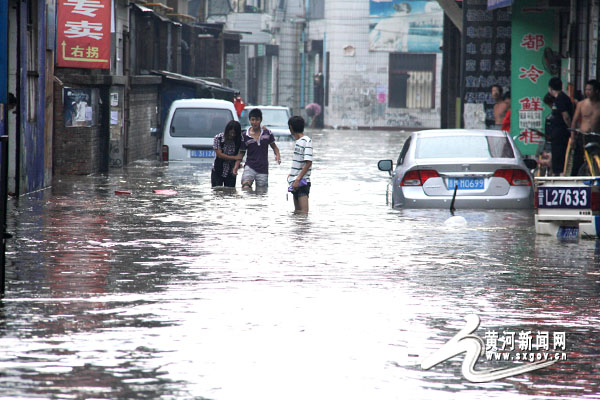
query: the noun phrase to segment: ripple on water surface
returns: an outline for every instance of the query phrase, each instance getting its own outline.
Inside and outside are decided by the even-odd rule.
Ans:
[[[309,216],[294,215],[292,199],[286,199],[286,181],[293,145],[280,142],[283,165],[270,164],[270,188],[265,192],[209,188],[210,164],[193,165],[140,162],[106,175],[55,178],[53,188],[9,202],[9,230],[14,236],[7,248],[7,294],[1,305],[0,391],[5,398],[199,398],[222,399],[258,398],[441,399],[587,399],[598,398],[600,246],[595,241],[565,242],[534,235],[532,211],[456,211],[466,222],[456,227],[445,223],[451,215],[447,210],[391,210],[385,203],[386,174],[376,170],[377,159],[396,159],[406,132],[324,131],[314,133],[315,158]],[[465,326],[464,316],[475,313],[482,319],[476,334],[489,346],[493,331],[506,340],[506,332],[531,332],[534,345],[539,332],[565,332],[567,359],[541,370],[488,383],[471,383],[461,376],[462,354],[426,371],[420,368],[420,358],[433,353]],[[477,369],[505,368],[514,364],[489,362],[480,358]],[[177,191],[174,195],[156,195],[156,189]],[[115,195],[115,190],[129,190],[131,195]]]

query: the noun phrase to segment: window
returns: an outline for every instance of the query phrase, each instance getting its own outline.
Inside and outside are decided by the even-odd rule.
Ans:
[[[225,109],[193,108],[178,108],[175,112],[171,122],[170,133],[171,137],[193,137],[210,138],[223,131],[226,125],[230,120],[234,119],[232,114],[229,110]]]
[[[466,135],[464,136],[438,136],[420,137],[417,141],[416,158],[420,159],[431,158],[514,158],[515,156],[511,146],[507,138],[502,136],[486,136]]]
[[[27,26],[27,89],[28,93],[27,100],[28,104],[27,109],[28,121],[32,122],[36,121],[38,97],[38,83],[39,79],[38,64],[38,35],[37,12],[37,0],[33,0],[28,3]]]
[[[278,128],[283,128],[287,129],[290,116],[288,109],[283,107],[281,108],[261,108],[261,110],[263,117],[261,125],[267,126],[269,128],[277,127]],[[248,118],[249,112],[254,108],[251,106],[247,106],[242,112],[239,123],[240,122],[242,129],[247,129],[251,125]]]
[[[435,88],[434,84],[435,70],[435,55],[431,54],[421,54],[391,53],[389,60],[389,91],[388,106],[391,108],[435,108],[434,92]]]
[[[324,18],[325,0],[312,0],[310,3],[309,14],[309,18],[312,19],[322,19]]]
[[[410,136],[405,142],[402,149],[398,159],[397,161],[397,165],[402,165],[404,161],[406,155],[410,146],[411,138],[410,140]]]
[[[213,0],[208,2],[207,13],[207,18],[214,16],[224,16],[228,15],[232,10],[233,12],[230,2],[226,1],[218,0]]]

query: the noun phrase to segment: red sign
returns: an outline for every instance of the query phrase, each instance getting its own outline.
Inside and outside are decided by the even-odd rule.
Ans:
[[[543,107],[541,103],[540,97],[526,97],[524,98],[519,100],[519,101],[521,105],[521,110],[524,111],[542,111]]]
[[[520,46],[528,50],[532,50],[536,51],[545,46],[544,35],[540,34],[535,34],[529,33],[524,35],[521,42]]]
[[[57,9],[58,16],[57,33],[57,67],[110,69],[110,56],[111,0],[58,0]]]
[[[519,137],[519,141],[520,141],[527,145],[528,144],[536,144],[541,142],[541,137],[535,132],[531,130],[527,129],[522,131]]]
[[[520,67],[520,71],[523,73],[518,77],[521,79],[527,79],[531,80],[534,84],[536,83],[540,76],[544,74],[544,71],[539,69],[532,64],[529,68],[530,69],[523,68],[525,67]]]

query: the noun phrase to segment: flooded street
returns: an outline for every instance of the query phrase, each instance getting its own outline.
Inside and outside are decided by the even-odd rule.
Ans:
[[[103,176],[55,177],[53,188],[9,201],[8,230],[15,237],[8,241],[6,295],[0,307],[0,398],[108,399],[496,399],[600,399],[600,245],[596,241],[560,242],[554,237],[536,237],[532,211],[456,211],[467,219],[467,228],[446,228],[447,210],[391,210],[385,203],[388,174],[377,170],[378,159],[396,159],[407,132],[313,131],[314,155],[309,216],[293,214],[293,199],[286,200],[286,177],[290,167],[293,142],[279,142],[283,163],[277,167],[270,153],[270,186],[266,193],[241,191],[239,177],[237,190],[213,190],[210,186],[210,164],[185,165],[142,162]],[[425,371],[420,359],[436,351],[464,327],[467,314],[477,314],[482,321],[475,334],[486,341],[486,331],[541,332],[566,333],[566,359],[536,371],[486,383],[470,383],[461,373],[463,353]],[[507,368],[521,363],[485,361],[482,356],[475,369]],[[172,189],[178,193],[170,196],[152,193],[157,189]],[[115,195],[116,190],[130,191],[132,195]]]

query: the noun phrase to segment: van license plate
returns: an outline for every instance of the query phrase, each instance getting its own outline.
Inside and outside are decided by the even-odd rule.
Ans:
[[[579,233],[579,229],[578,227],[568,226],[560,226],[557,233],[557,237],[558,239],[567,240],[574,240],[578,239]]]
[[[211,158],[215,157],[215,151],[211,149],[212,150],[190,150],[190,157],[193,158]]]
[[[484,178],[448,178],[448,189],[453,190],[458,184],[458,189],[461,190],[480,189],[484,189]]]

